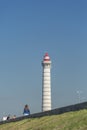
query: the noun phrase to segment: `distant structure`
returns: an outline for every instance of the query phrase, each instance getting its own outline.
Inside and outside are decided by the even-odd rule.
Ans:
[[[51,71],[50,73],[51,67],[51,61],[49,56],[48,53],[45,53],[42,63],[43,70],[42,75],[42,109],[43,113],[45,111],[51,110]]]

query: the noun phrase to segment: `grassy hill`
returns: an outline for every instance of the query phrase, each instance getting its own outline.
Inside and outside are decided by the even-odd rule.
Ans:
[[[45,116],[45,117],[25,119],[20,121],[8,123],[0,125],[0,130],[87,130],[87,110],[83,109],[85,110],[82,110],[74,112],[70,112],[59,115]]]

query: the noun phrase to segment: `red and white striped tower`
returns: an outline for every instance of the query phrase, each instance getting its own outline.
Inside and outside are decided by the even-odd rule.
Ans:
[[[49,56],[48,53],[45,53],[42,63],[43,68],[42,79],[42,111],[46,111],[51,110],[51,71],[50,73],[51,67],[51,61]]]

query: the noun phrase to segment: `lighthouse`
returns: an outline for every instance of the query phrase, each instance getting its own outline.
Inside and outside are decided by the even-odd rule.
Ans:
[[[43,70],[42,75],[42,109],[43,113],[45,111],[51,110],[51,61],[49,56],[48,53],[45,53],[42,63]]]

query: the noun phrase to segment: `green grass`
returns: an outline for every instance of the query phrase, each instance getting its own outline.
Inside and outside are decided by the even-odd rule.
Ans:
[[[39,118],[25,119],[21,121],[14,122],[0,125],[0,130],[87,130],[87,110],[79,110],[81,111],[71,112],[66,113],[59,115],[57,115],[47,116]]]

